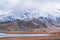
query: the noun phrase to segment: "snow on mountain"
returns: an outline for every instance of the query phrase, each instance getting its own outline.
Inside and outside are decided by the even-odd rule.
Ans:
[[[58,3],[60,6],[60,3],[57,1],[58,2],[54,1],[55,2],[51,1],[53,2],[49,1],[47,3],[47,0],[44,2],[43,0],[41,3],[41,0],[40,1],[38,0],[39,1],[34,0],[36,1],[32,0],[25,0],[27,1],[21,0],[8,0],[10,1],[6,0],[1,0],[0,3],[0,22],[8,21],[18,19],[22,20],[27,19],[37,18],[42,16],[43,17],[49,18],[50,19],[51,18],[56,20],[56,17],[60,17],[60,11],[58,10],[57,9],[58,6],[59,8]],[[55,6],[55,4],[56,4],[56,5]],[[2,15],[3,15],[3,16],[2,17]]]

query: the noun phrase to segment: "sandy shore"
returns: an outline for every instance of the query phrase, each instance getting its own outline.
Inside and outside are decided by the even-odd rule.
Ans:
[[[9,37],[0,38],[0,40],[60,40],[60,33],[56,33],[58,34],[49,35],[41,36],[36,35],[38,36],[21,36]]]
[[[15,36],[11,37],[8,37],[0,38],[0,40],[60,40],[60,30],[52,30],[54,29],[50,30],[46,30],[45,32],[45,29],[41,31],[37,31],[33,30],[35,31],[22,32],[17,31],[9,32],[3,32],[6,34],[52,34],[54,35],[42,36],[34,36],[36,35],[32,36],[17,36],[13,37]]]

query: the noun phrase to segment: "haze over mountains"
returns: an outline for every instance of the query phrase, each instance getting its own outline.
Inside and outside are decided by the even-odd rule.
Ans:
[[[44,3],[44,0],[25,0],[27,1],[21,0],[8,0],[10,1],[7,0],[3,1],[5,0],[1,0],[0,3],[0,29],[3,30],[3,29],[8,30],[6,29],[11,30],[9,29],[14,30],[15,30],[19,29],[17,30],[22,29],[30,29],[35,28],[33,29],[38,28],[55,28],[60,27],[60,24],[59,26],[60,22],[60,5],[59,0],[55,1],[50,0],[52,1],[50,1],[46,0]]]

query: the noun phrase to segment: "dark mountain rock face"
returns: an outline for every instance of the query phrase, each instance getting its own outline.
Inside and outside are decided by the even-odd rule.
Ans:
[[[47,28],[47,25],[43,22],[38,19],[34,19],[34,18],[31,20],[18,20],[18,19],[13,22],[9,21],[1,23],[0,24],[0,30],[15,30],[26,29],[30,29],[43,28]]]
[[[21,21],[18,22],[19,27],[24,28],[22,29],[26,28],[24,29],[28,29],[32,28],[30,29],[42,28],[46,28],[47,27],[44,22],[41,21],[37,19],[31,19],[33,20],[23,21],[19,22]]]
[[[34,18],[26,20],[21,20],[17,19],[13,21],[10,21],[0,22],[0,30],[15,30],[28,29],[33,29],[46,28],[59,28],[60,26],[60,24],[59,26],[60,23],[57,22],[56,20],[51,18],[49,19],[45,17],[40,17],[38,18]],[[59,21],[59,20],[58,19],[58,21]]]

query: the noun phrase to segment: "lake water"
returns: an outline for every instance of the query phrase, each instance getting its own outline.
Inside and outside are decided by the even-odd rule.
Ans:
[[[49,36],[54,34],[8,34],[0,33],[0,38],[11,37],[19,37],[30,36]]]

